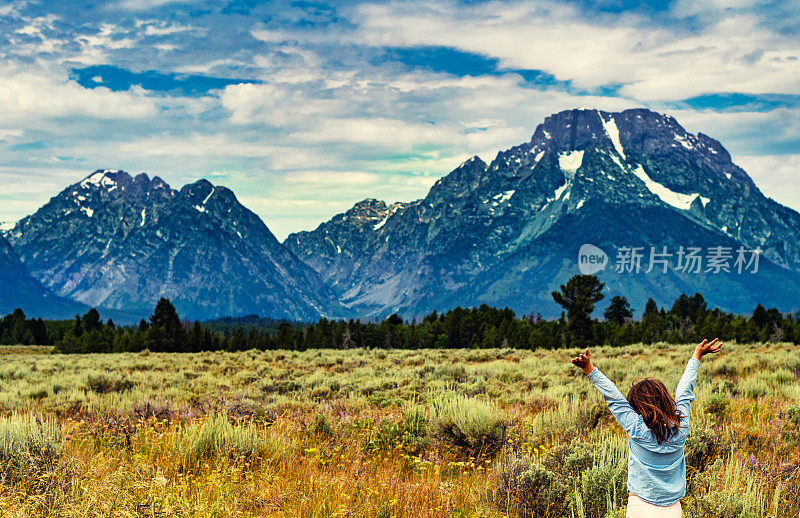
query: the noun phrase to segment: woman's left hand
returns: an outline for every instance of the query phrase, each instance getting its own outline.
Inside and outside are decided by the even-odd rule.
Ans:
[[[571,363],[577,366],[583,370],[586,375],[588,375],[595,369],[591,361],[588,348],[586,348],[584,352],[575,357],[571,359]]]

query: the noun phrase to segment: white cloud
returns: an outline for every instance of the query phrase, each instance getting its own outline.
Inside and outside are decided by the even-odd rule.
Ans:
[[[107,9],[112,11],[119,9],[129,11],[144,11],[160,7],[171,4],[187,4],[200,3],[196,0],[119,0],[108,5]]]
[[[20,129],[8,129],[0,128],[0,141],[6,141],[10,140],[20,136],[24,134],[24,130]]]
[[[293,171],[285,176],[285,181],[289,183],[302,184],[345,186],[370,184],[378,181],[379,177],[373,173],[361,171]]]
[[[28,24],[13,32],[17,34],[32,36],[42,37],[43,32],[45,29],[54,30],[53,24],[58,18],[54,15],[50,14],[50,15],[32,18],[22,18]]]
[[[62,117],[72,115],[83,115],[100,119],[133,119],[154,116],[157,112],[157,104],[140,89],[133,88],[125,92],[113,92],[105,88],[86,89],[62,76],[48,74],[45,70],[30,69],[0,64],[0,111],[6,121],[11,120],[26,122],[32,117]]]
[[[800,153],[791,155],[769,156],[740,156],[735,160],[742,168],[750,174],[756,184],[766,196],[770,197],[783,204],[800,211],[800,170]]]
[[[548,0],[459,4],[446,0],[438,3],[398,2],[336,8],[344,23],[294,29],[288,23],[276,30],[251,20],[229,26],[217,16],[191,18],[151,15],[129,24],[124,13],[108,14],[106,25],[69,19],[16,18],[7,36],[15,42],[6,49],[24,64],[0,63],[0,112],[3,118],[0,140],[19,142],[47,141],[48,148],[14,152],[0,145],[2,162],[41,180],[48,195],[99,167],[143,170],[163,177],[177,187],[200,176],[214,177],[236,190],[279,236],[301,228],[310,228],[366,197],[409,201],[423,196],[433,182],[476,153],[489,163],[498,151],[528,140],[536,125],[551,113],[580,106],[614,111],[643,105],[673,115],[692,132],[702,131],[720,140],[768,194],[783,195],[795,161],[754,157],[800,139],[800,111],[791,109],[730,113],[670,109],[672,100],[706,92],[738,91],[758,93],[796,91],[800,42],[770,27],[743,0],[699,2],[680,1],[663,17],[686,18],[678,25],[632,13],[588,16],[575,5]],[[564,87],[531,89],[518,74],[459,76],[371,61],[383,45],[404,47],[440,45],[495,58],[506,68],[542,69],[580,89],[622,83],[622,97],[577,95]],[[83,64],[112,64],[128,69],[261,79],[263,84],[235,84],[200,98],[145,91],[138,87],[116,93],[105,88],[85,89],[69,80],[68,69]],[[175,0],[122,0],[110,6],[137,12],[183,2]],[[85,158],[86,169],[65,175],[50,168],[76,163],[53,161],[53,155]],[[199,45],[196,39],[203,31],[215,35],[214,45]],[[0,202],[0,220],[8,219],[9,205]],[[16,179],[26,189],[36,188],[33,182]],[[228,45],[218,27],[230,29]],[[248,41],[248,30],[260,43]],[[26,214],[37,206],[28,201]]]
[[[792,34],[783,36],[762,27],[760,17],[750,14],[721,14],[713,19],[719,20],[693,33],[661,28],[648,19],[632,14],[619,17],[601,16],[589,18],[575,6],[570,7],[547,0],[534,3],[526,2],[505,3],[493,2],[465,6],[446,1],[433,11],[429,7],[409,2],[363,5],[353,15],[358,28],[352,39],[378,46],[444,46],[499,59],[502,67],[543,70],[578,87],[590,89],[606,85],[624,83],[623,96],[646,102],[680,99],[715,91],[728,84],[730,90],[747,93],[795,93],[800,77],[798,62],[783,59],[800,55],[800,41]]]
[[[195,32],[204,33],[205,30],[196,28],[189,25],[183,25],[176,23],[155,22],[146,24],[144,34],[147,36],[166,36],[186,32]]]

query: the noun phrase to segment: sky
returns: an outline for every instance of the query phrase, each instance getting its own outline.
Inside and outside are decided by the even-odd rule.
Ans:
[[[201,178],[229,187],[282,240],[290,231],[309,230],[368,196],[396,202],[422,198],[435,181],[475,154],[490,162],[499,151],[529,140],[537,124],[549,114],[572,108],[624,109],[641,106],[673,115],[691,133],[701,131],[721,141],[767,196],[800,210],[800,0],[772,1],[725,0],[477,1],[397,2],[212,0],[0,1],[0,221],[14,221],[34,211],[56,193],[95,170],[107,168],[159,176],[176,188]]]

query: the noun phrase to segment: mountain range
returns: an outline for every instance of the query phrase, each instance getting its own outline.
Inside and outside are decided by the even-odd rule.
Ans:
[[[253,313],[271,317],[307,320],[321,317],[384,317],[396,311],[406,316],[484,303],[552,317],[560,313],[549,293],[578,271],[578,250],[587,243],[608,254],[609,265],[597,273],[609,293],[625,295],[637,309],[649,298],[668,305],[681,293],[702,292],[710,304],[732,312],[749,312],[758,302],[787,311],[800,309],[800,214],[763,195],[746,172],[734,164],[724,146],[704,133],[690,134],[672,117],[643,109],[612,113],[596,110],[567,110],[546,118],[529,141],[499,153],[489,164],[474,156],[435,183],[424,199],[390,204],[370,197],[310,231],[292,234],[281,244],[256,215],[240,204],[231,190],[201,180],[176,191],[159,178],[102,169],[62,191],[36,212],[2,233],[10,245],[0,257],[25,273],[14,276],[30,290],[89,305],[143,312],[160,296],[170,297],[182,313],[192,318]],[[651,249],[669,253],[673,261],[692,246],[704,252],[725,250],[731,255],[727,271],[669,269],[645,271]],[[618,271],[613,262],[632,247],[644,254],[643,271]],[[736,270],[737,249],[759,250],[757,272]]]
[[[297,320],[317,319],[322,315],[337,316],[343,313],[333,291],[322,283],[318,275],[279,243],[260,218],[239,203],[231,190],[200,180],[175,191],[159,177],[150,178],[143,173],[133,177],[124,171],[98,170],[83,180],[66,188],[33,214],[20,220],[5,236],[33,277],[58,295],[87,305],[147,314],[161,296],[170,298],[180,313],[190,318],[201,318],[224,315],[258,314]]]

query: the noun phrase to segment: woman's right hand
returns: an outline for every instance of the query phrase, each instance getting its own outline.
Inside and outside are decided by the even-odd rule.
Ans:
[[[710,353],[714,353],[718,352],[721,348],[723,344],[717,337],[713,341],[709,342],[705,340],[696,346],[694,353],[693,358],[699,360],[705,355]]]

